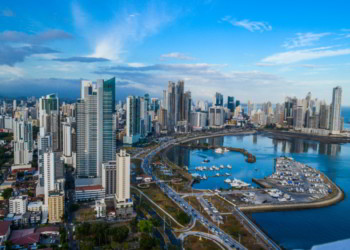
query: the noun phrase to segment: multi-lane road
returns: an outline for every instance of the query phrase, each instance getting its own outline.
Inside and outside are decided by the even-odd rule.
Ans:
[[[176,139],[172,139],[159,146],[159,147],[150,152],[144,159],[141,166],[145,173],[153,177],[153,179],[166,195],[185,211],[188,215],[200,222],[219,239],[222,244],[229,249],[233,249],[242,250],[246,248],[223,231],[217,226],[213,223],[205,218],[202,214],[195,209],[177,193],[165,183],[160,180],[153,174],[152,169],[150,165],[150,161],[155,154],[171,145],[172,145],[178,142]]]

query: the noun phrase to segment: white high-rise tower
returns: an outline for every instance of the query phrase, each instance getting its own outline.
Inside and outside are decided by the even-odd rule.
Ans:
[[[342,88],[338,86],[333,89],[332,101],[330,119],[330,126],[331,133],[339,133],[341,129],[341,112],[342,92]]]

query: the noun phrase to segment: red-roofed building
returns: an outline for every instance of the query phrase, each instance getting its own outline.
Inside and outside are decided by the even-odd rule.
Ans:
[[[11,226],[11,222],[9,221],[0,221],[0,243],[1,245],[7,240],[9,236],[11,231],[10,226]]]
[[[40,241],[40,233],[36,233],[34,228],[32,228],[30,229],[16,230],[12,231],[11,236],[9,240],[15,245],[26,246],[36,243],[39,243]]]
[[[44,234],[49,235],[47,234],[52,234],[59,235],[59,227],[51,226],[47,226],[49,227],[43,227],[37,228],[35,232],[37,233]]]

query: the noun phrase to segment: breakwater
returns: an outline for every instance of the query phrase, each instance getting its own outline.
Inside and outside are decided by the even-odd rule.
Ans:
[[[202,149],[211,150],[222,149],[222,148],[232,152],[238,152],[246,156],[246,161],[249,163],[255,163],[256,161],[256,157],[252,154],[246,150],[242,148],[224,147],[216,146],[212,146],[203,144],[187,143],[183,143],[185,144],[181,144],[181,146],[186,147],[192,149]]]

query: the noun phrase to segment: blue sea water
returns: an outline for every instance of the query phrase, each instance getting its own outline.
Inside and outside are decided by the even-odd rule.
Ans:
[[[325,208],[292,211],[255,213],[251,215],[258,225],[262,227],[265,232],[283,247],[287,249],[309,249],[314,245],[350,238],[350,201],[348,197],[350,190],[350,144],[326,144],[313,141],[294,138],[286,140],[279,140],[261,135],[235,136],[230,136],[209,139],[205,141],[212,145],[219,145],[244,148],[255,155],[257,159],[256,163],[250,164],[246,162],[244,156],[239,153],[229,152],[222,154],[217,154],[212,150],[190,150],[177,146],[168,154],[171,159],[179,164],[188,166],[190,172],[197,172],[209,176],[213,175],[213,171],[195,171],[195,166],[232,165],[232,169],[219,170],[222,174],[227,172],[233,174],[229,178],[239,178],[253,185],[251,178],[262,178],[273,173],[274,159],[279,156],[284,155],[290,156],[299,161],[314,167],[323,172],[345,191],[345,199],[339,203]],[[195,188],[206,189],[225,188],[230,187],[223,181],[228,177],[210,177],[193,186]],[[346,108],[341,111],[345,121],[350,123],[350,108]],[[210,163],[203,163],[203,159],[209,159]]]
[[[273,173],[274,159],[279,156],[284,155],[290,156],[323,172],[328,176],[348,194],[350,190],[350,144],[325,144],[313,141],[308,141],[300,139],[278,140],[261,135],[250,135],[248,136],[229,136],[207,140],[211,144],[245,148],[257,157],[256,163],[250,164],[244,161],[244,156],[239,153],[230,152],[223,154],[217,154],[212,150],[190,150],[178,147],[169,152],[169,157],[176,156],[173,160],[179,164],[189,166],[189,170],[209,176],[213,175],[212,171],[195,171],[195,166],[232,165],[232,170],[226,168],[219,172],[232,174],[231,178],[238,178],[255,185],[251,182],[251,178],[262,178]],[[329,207],[317,209],[252,214],[252,218],[276,241],[287,249],[309,249],[314,245],[350,238],[350,201],[346,195],[344,201]],[[213,177],[194,185],[194,188],[209,189],[230,187],[224,181],[227,177]],[[210,163],[202,163],[203,159],[209,159]]]

